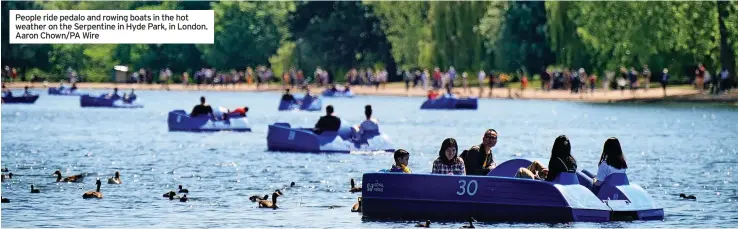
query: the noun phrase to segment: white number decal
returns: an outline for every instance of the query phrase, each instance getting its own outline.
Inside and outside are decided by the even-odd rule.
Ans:
[[[472,180],[467,183],[467,181],[465,180],[459,180],[459,185],[460,190],[455,193],[460,196],[466,194],[470,195],[468,196],[473,196],[477,193],[478,189],[478,184],[476,180]],[[472,189],[472,185],[473,183],[473,187]]]
[[[294,131],[290,131],[290,133],[288,137],[288,140],[294,140],[295,134],[295,132]]]

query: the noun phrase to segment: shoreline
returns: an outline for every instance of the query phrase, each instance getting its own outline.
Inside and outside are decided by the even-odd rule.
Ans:
[[[573,94],[568,91],[543,91],[539,89],[501,88],[494,88],[490,95],[489,88],[485,87],[481,97],[479,94],[479,87],[471,87],[465,92],[463,88],[455,87],[452,92],[460,96],[476,96],[482,99],[505,99],[566,101],[600,103],[631,102],[641,103],[664,102],[700,102],[723,103],[738,103],[738,92],[734,91],[730,93],[716,96],[701,94],[695,90],[677,87],[667,87],[667,96],[664,96],[662,88],[652,88],[648,90],[639,89],[634,91],[626,90],[622,91],[595,89],[594,93],[587,91],[583,93]],[[412,88],[406,91],[403,83],[389,83],[384,87],[380,86],[378,90],[374,87],[364,86],[355,86],[350,89],[357,95],[386,96],[427,97],[427,91],[420,88]],[[243,84],[223,86],[218,85],[214,86],[210,85],[198,87],[194,85],[185,86],[181,84],[169,84],[169,91],[205,91],[240,92],[283,91],[282,84],[270,84],[257,89],[255,85],[249,85]],[[142,90],[163,91],[168,90],[160,84],[96,83],[77,83],[78,89],[111,89],[116,87],[123,91],[130,89]],[[37,89],[44,89],[49,88],[41,83],[17,82],[6,82],[6,87],[14,89],[21,89],[27,86]],[[311,85],[309,87],[312,93],[320,93],[324,89]],[[54,83],[47,86],[55,87],[58,83]],[[300,93],[295,89],[291,89],[296,93]]]

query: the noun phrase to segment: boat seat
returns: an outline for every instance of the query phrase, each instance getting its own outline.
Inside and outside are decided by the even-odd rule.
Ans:
[[[176,110],[172,111],[173,114],[184,115],[189,115],[183,110]]]
[[[579,179],[576,173],[572,172],[562,172],[552,181],[555,183],[564,185],[579,184]]]
[[[629,185],[629,181],[627,175],[624,173],[615,173],[608,175],[602,183],[601,186],[605,187],[606,186],[614,186],[612,187],[624,185]]]
[[[599,190],[597,190],[596,194],[599,198],[603,200],[610,199],[628,199],[623,192],[616,187],[618,186],[629,185],[629,181],[625,173],[614,173],[609,175],[608,175],[599,187],[598,186]]]
[[[291,128],[290,124],[288,123],[282,123],[276,122],[278,123],[274,123],[274,126],[278,126],[282,127]]]
[[[500,164],[494,169],[490,171],[487,175],[488,176],[510,177],[514,177],[517,172],[520,168],[525,168],[531,165],[532,161],[525,159],[511,159]]]

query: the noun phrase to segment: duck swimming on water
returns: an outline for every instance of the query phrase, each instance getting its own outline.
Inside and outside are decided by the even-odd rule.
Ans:
[[[104,197],[103,196],[101,192],[100,193],[101,181],[98,179],[97,178],[96,184],[97,186],[96,191],[89,191],[85,193],[84,193],[82,197],[85,199],[94,198],[100,199]]]
[[[115,176],[108,179],[108,184],[122,184],[122,180],[120,179],[120,175],[119,171],[116,171],[115,174]]]
[[[350,181],[351,187],[349,191],[349,192],[353,193],[357,192],[361,192],[362,188],[360,187],[356,187],[355,182],[356,181],[352,178]]]
[[[361,207],[362,197],[358,197],[358,199],[357,203],[355,203],[352,207],[351,212],[361,212]]]
[[[9,199],[5,198],[4,198],[0,196],[1,201],[0,202],[3,203],[9,203],[10,202]]]
[[[3,181],[7,180],[12,179],[13,175],[13,173],[8,173],[10,174],[3,174],[0,176],[0,180]]]
[[[687,195],[683,193],[682,193],[678,196],[681,198],[687,199],[696,200],[696,197],[693,195]]]
[[[80,174],[71,176],[64,178],[62,178],[62,175],[60,170],[56,170],[52,175],[56,175],[57,177],[56,183],[57,182],[82,182],[84,178],[84,175]]]
[[[182,193],[188,193],[188,189],[183,189],[182,185],[179,185],[178,188],[179,191],[177,192]]]
[[[267,200],[269,197],[269,195],[266,195],[262,197],[256,196],[258,195],[254,195],[248,198],[251,202],[255,202],[263,200]]]
[[[31,193],[40,193],[40,190],[38,189],[34,189],[34,185],[31,185]]]
[[[469,225],[462,226],[461,228],[475,228],[475,225],[474,227],[473,222],[477,221],[472,217],[469,217],[468,221]]]
[[[261,208],[269,208],[276,209],[278,208],[277,203],[277,197],[283,195],[280,190],[276,190],[272,195],[272,201],[264,200],[262,200],[258,201],[258,207]]]

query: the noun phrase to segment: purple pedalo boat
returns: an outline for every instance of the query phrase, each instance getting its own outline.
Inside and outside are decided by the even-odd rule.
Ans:
[[[381,172],[363,174],[361,211],[364,217],[375,218],[454,220],[465,220],[472,217],[480,221],[535,222],[604,222],[616,220],[662,220],[664,216],[663,208],[659,207],[645,190],[637,185],[629,183],[625,174],[614,174],[608,177],[596,193],[586,186],[589,176],[582,172],[572,173],[562,173],[552,182],[513,177],[519,168],[529,166],[531,161],[523,159],[514,159],[501,164],[486,176],[462,176],[431,174],[410,174]]]

